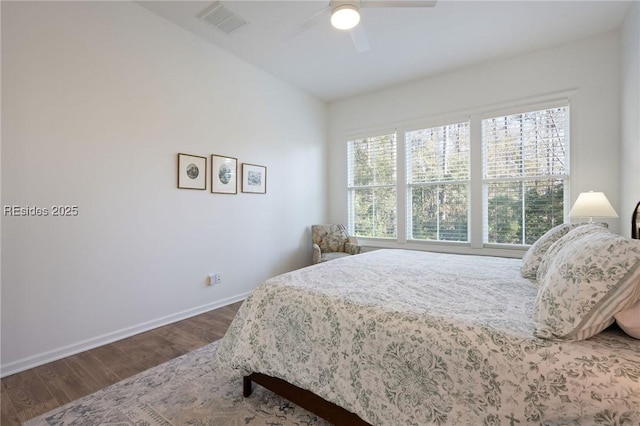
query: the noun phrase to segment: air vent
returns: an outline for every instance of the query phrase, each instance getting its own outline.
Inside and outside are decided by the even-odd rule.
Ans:
[[[213,3],[206,9],[196,16],[219,29],[225,33],[229,34],[248,23],[243,18],[234,13],[219,2],[218,1]]]

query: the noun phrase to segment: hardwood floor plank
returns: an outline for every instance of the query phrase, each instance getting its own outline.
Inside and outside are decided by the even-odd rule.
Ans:
[[[229,319],[230,322],[235,316],[237,312],[241,306],[244,302],[245,301],[240,301],[226,306],[225,306],[219,309],[219,314],[221,317],[225,317]],[[210,314],[214,311],[209,311]]]
[[[153,333],[153,331],[149,331],[112,344],[132,359],[142,366],[144,370],[167,361],[181,354],[171,347],[171,342],[164,338]]]
[[[73,373],[69,366],[62,359],[33,369],[47,389],[55,398],[59,405],[63,405],[83,395],[81,389],[83,385]],[[85,390],[85,394],[89,390]]]
[[[0,402],[1,406],[0,411],[0,425],[7,426],[20,425],[20,422],[17,411],[13,405],[9,394],[5,387],[4,381],[2,383],[0,389]]]
[[[134,362],[131,358],[112,344],[108,344],[91,350],[89,352],[96,357],[99,361],[113,372],[117,376],[119,381],[132,376],[143,370],[143,367]]]
[[[190,325],[192,325],[200,330],[201,336],[205,339],[209,341],[213,341],[221,338],[224,334],[217,325],[214,321],[199,316],[191,319]]]
[[[81,370],[93,378],[96,385],[100,389],[116,382],[119,380],[118,376],[114,373],[89,352],[84,352],[65,359],[65,362],[73,368],[75,373],[78,374],[75,370],[76,368]]]
[[[174,346],[171,341],[157,334],[152,331],[148,334],[144,336],[144,340],[140,342],[148,352],[155,355],[156,365],[177,357],[183,354],[184,352],[177,350]]]
[[[117,382],[217,340],[223,336],[241,303],[234,304],[97,348],[29,370],[6,377],[1,380],[2,391],[0,398],[2,402],[0,422],[1,426],[19,426],[22,422]]]
[[[18,375],[14,375],[3,379],[4,384],[11,397],[13,404],[18,412],[26,409],[32,406],[43,403],[53,398],[40,379],[33,370],[28,370]]]
[[[95,377],[94,374],[90,373],[91,368],[83,368],[84,363],[86,360],[82,358],[82,354],[77,354],[64,359],[64,361],[72,372],[75,380],[76,380],[82,384],[82,390],[84,394],[85,390],[87,394],[92,393],[106,386],[110,383],[104,381],[100,378]]]
[[[20,421],[24,421],[34,416],[38,413],[45,412],[59,406],[55,399],[37,375],[33,369],[5,378],[4,377],[3,381]]]
[[[111,344],[125,354],[137,365],[143,370],[145,370],[154,366],[161,362],[157,355],[149,352],[149,348],[145,347],[142,343],[145,337],[149,332],[118,341]]]
[[[210,318],[215,319],[226,324],[225,328],[225,332],[232,321],[243,302],[238,302],[231,305],[226,306],[214,311],[210,311],[201,315],[205,318]]]
[[[205,317],[201,319],[206,322],[209,326],[217,335],[221,335],[223,336],[226,332],[232,320],[228,320],[225,318],[215,317]]]
[[[156,334],[172,342],[173,347],[184,353],[197,349],[211,342],[205,339],[204,339],[193,333],[185,331],[181,331],[176,327],[172,325],[168,325],[155,330],[154,331]]]
[[[46,412],[50,411],[59,406],[54,399],[50,399],[50,400],[31,406],[23,410],[18,413],[19,417],[21,423],[26,421]],[[4,424],[1,426],[5,426]]]

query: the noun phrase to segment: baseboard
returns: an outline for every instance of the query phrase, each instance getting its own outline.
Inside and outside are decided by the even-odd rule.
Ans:
[[[39,354],[5,364],[0,365],[0,377],[3,377],[36,367],[107,344],[126,338],[169,324],[182,320],[216,309],[232,304],[245,299],[249,294],[248,292],[214,302],[170,315],[113,332],[109,333]]]

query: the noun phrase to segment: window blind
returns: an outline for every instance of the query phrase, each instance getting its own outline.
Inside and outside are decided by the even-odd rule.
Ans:
[[[564,221],[564,202],[569,176],[568,153],[568,106],[484,119],[482,123],[483,173],[484,243],[531,244],[552,227]]]
[[[493,179],[516,178],[535,178],[543,176],[557,176],[561,177],[567,174],[567,147],[565,142],[567,125],[567,107],[557,108],[486,119],[482,123],[482,134],[484,153],[484,178],[488,180]]]
[[[405,132],[406,150],[407,180],[409,195],[407,199],[408,229],[410,239],[425,240],[468,241],[468,208],[470,165],[470,151],[469,122],[459,123]]]
[[[348,213],[349,221],[348,225],[350,232],[357,236],[384,238],[395,238],[397,234],[396,207],[396,183],[397,179],[396,158],[396,133],[382,135],[348,141]]]

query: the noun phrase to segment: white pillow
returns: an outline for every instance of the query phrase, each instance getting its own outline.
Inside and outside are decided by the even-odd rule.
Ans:
[[[548,270],[551,263],[557,256],[560,251],[567,245],[578,239],[580,239],[587,235],[595,233],[610,233],[606,224],[599,222],[594,223],[587,223],[579,224],[571,228],[567,232],[554,242],[551,245],[545,253],[541,260],[537,270],[536,276],[539,286]]]
[[[602,228],[585,233],[583,227],[578,227],[565,235],[550,248],[545,259],[547,268],[542,275],[538,272],[540,288],[535,302],[533,319],[536,327],[535,335],[542,338],[575,341],[584,340],[599,333],[614,322],[614,316],[634,304],[640,297],[640,240],[634,240],[611,233]]]
[[[578,224],[564,223],[554,227],[541,236],[528,250],[524,255],[522,259],[521,274],[523,277],[534,280],[536,279],[538,269],[542,261],[550,246],[572,229],[580,225]]]
[[[615,319],[618,324],[628,335],[640,340],[640,299],[636,303],[615,315]]]

